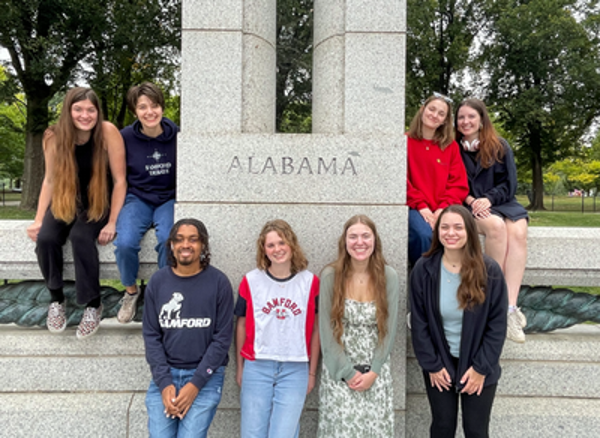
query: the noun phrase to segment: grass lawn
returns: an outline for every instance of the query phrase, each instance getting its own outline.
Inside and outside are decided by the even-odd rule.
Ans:
[[[11,220],[24,220],[29,219],[33,220],[35,216],[35,211],[31,211],[23,210],[16,206],[4,206],[4,207],[0,205],[0,220],[8,219]]]

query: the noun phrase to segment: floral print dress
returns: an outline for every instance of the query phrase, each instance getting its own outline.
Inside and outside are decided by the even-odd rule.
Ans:
[[[323,363],[321,379],[318,438],[381,438],[394,436],[393,388],[389,360],[384,363],[379,376],[369,390],[362,392],[351,390],[344,381],[334,381]],[[346,299],[344,314],[342,321],[344,328],[342,339],[346,355],[355,364],[371,364],[374,351],[378,345],[378,332],[376,316],[376,306],[374,302],[367,303]]]

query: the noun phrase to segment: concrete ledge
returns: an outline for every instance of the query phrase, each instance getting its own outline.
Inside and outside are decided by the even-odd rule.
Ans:
[[[528,238],[528,258],[523,283],[533,285],[594,286],[600,285],[600,228],[570,228],[530,227]],[[35,254],[35,244],[27,238],[25,230],[31,221],[17,220],[13,221],[0,221],[0,279],[40,279],[41,275]],[[141,245],[139,278],[148,279],[156,269],[155,234],[151,231],[145,235]],[[101,262],[101,279],[118,279],[119,275],[114,256],[114,245],[110,244],[103,247],[99,246],[99,254]],[[73,279],[73,266],[70,246],[68,243],[65,247],[65,279]]]
[[[41,279],[42,275],[39,269],[35,252],[35,243],[27,237],[26,228],[33,222],[25,220],[5,220],[0,222],[0,266],[0,279]],[[157,254],[154,249],[157,243],[155,233],[151,229],[144,237],[141,243],[139,278],[148,280],[157,269]],[[101,263],[100,274],[100,279],[116,279],[120,278],[114,254],[115,246],[111,243],[105,246],[98,245],[99,255]],[[64,247],[64,267],[65,279],[74,279],[74,270],[71,247],[69,241]]]

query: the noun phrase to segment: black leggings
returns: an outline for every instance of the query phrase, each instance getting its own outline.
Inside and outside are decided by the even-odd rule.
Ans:
[[[100,298],[99,269],[99,258],[96,243],[100,232],[107,222],[107,218],[96,221],[88,221],[86,211],[78,212],[74,221],[68,224],[55,218],[49,208],[45,215],[37,238],[36,251],[39,265],[48,289],[53,290],[63,289],[63,246],[69,236],[71,242],[75,272],[77,299],[78,304],[87,304]]]
[[[454,438],[457,426],[458,406],[459,396],[461,402],[463,431],[466,438],[489,438],[489,422],[497,385],[495,384],[484,387],[480,396],[476,394],[457,393],[454,388],[440,392],[436,387],[431,386],[429,374],[424,372],[424,379],[432,416],[430,431],[430,438]]]

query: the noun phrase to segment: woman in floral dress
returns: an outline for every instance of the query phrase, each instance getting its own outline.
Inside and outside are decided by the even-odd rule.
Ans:
[[[396,271],[385,263],[381,243],[374,223],[365,215],[357,215],[347,221],[338,244],[338,259],[324,269],[321,276],[319,322],[323,359],[321,378],[318,437],[325,438],[344,437],[377,438],[394,436],[393,389],[389,357],[396,331],[399,293],[399,280]]]

